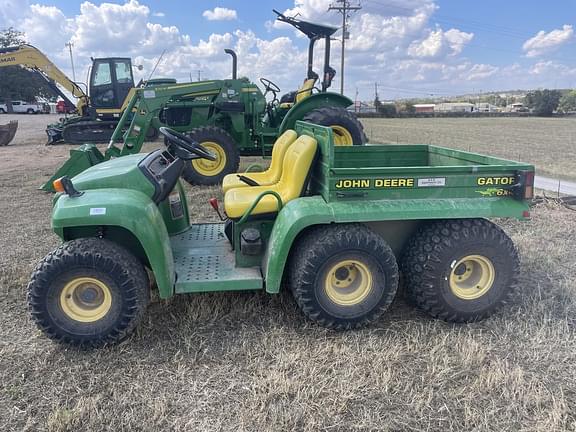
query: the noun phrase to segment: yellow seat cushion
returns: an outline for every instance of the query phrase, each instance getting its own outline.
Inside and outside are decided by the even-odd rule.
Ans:
[[[269,167],[266,171],[260,172],[240,173],[242,175],[251,179],[263,186],[271,185],[278,182],[281,176],[284,157],[289,146],[297,140],[297,133],[293,130],[286,130],[275,142],[272,151],[271,163]],[[225,176],[222,183],[222,188],[224,193],[233,188],[249,187],[249,185],[238,178],[239,173],[233,173]]]
[[[306,79],[296,95],[296,103],[298,103],[310,96],[311,94],[317,79],[315,78],[313,79]]]
[[[296,102],[285,102],[280,104],[279,107],[283,109],[290,109],[296,103],[300,102],[311,95],[314,87],[316,83],[317,79],[306,79],[303,84],[298,90],[296,96]]]
[[[259,186],[244,188],[235,188],[227,191],[224,198],[224,203],[226,214],[233,219],[239,218],[243,215],[262,192],[271,191],[278,193],[284,206],[290,201],[301,196],[311,166],[317,149],[317,142],[313,137],[302,135],[287,150],[284,160],[281,178],[277,183],[267,186]],[[278,204],[276,198],[272,195],[266,195],[260,201],[250,215],[278,212]]]

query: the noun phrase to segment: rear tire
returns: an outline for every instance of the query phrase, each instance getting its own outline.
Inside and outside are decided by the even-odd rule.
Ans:
[[[519,260],[517,251],[512,241],[501,228],[484,219],[436,221],[424,226],[408,241],[401,264],[402,272],[406,282],[406,293],[417,306],[434,317],[450,322],[472,322],[487,318],[508,302],[515,286],[519,269]]]
[[[97,347],[120,341],[129,335],[141,319],[149,300],[149,283],[147,274],[142,264],[130,253],[120,246],[107,240],[95,238],[85,238],[66,242],[45,257],[37,266],[28,285],[28,305],[33,320],[48,337],[56,341],[73,345]]]
[[[379,318],[393,301],[398,285],[398,267],[393,252],[383,239],[362,224],[345,224],[318,227],[305,235],[294,247],[294,253],[289,267],[290,275],[290,286],[294,297],[305,316],[323,326],[338,330],[345,330],[363,327]]]
[[[35,114],[35,110],[31,109],[27,109],[27,114]]]
[[[323,126],[327,126],[332,128],[334,133],[334,144],[338,146],[361,145],[367,143],[367,138],[364,132],[363,126],[353,113],[348,112],[345,108],[339,107],[323,107],[311,111],[303,117],[304,121]]]
[[[7,112],[2,108],[0,108],[0,114],[4,114]]]
[[[186,164],[182,176],[185,180],[191,184],[202,185],[213,185],[220,184],[226,175],[238,171],[240,159],[238,147],[233,138],[223,129],[216,127],[209,126],[207,127],[201,127],[190,131],[187,135],[202,145],[209,151],[217,156],[217,161],[210,161],[206,159],[198,159]]]

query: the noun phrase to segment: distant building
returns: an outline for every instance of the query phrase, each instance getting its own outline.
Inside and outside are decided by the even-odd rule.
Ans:
[[[415,112],[418,113],[433,113],[435,109],[436,105],[437,104],[414,104]]]
[[[499,112],[500,108],[496,106],[489,103],[484,102],[482,103],[476,103],[474,106],[474,111],[477,112],[489,112],[487,113],[495,112]]]
[[[468,103],[457,102],[455,103],[443,103],[435,105],[435,112],[474,112],[474,104]]]
[[[507,105],[505,111],[508,112],[527,112],[530,110],[526,107],[525,107],[523,103],[515,103]]]

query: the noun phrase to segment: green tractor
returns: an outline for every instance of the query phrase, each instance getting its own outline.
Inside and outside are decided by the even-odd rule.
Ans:
[[[71,158],[46,184],[44,189],[50,190],[53,180],[65,175],[74,176],[87,167],[121,155],[138,153],[151,127],[155,129],[159,122],[179,132],[185,133],[205,147],[217,158],[213,161],[202,159],[194,160],[184,168],[183,177],[192,184],[208,185],[219,184],[225,175],[238,171],[240,155],[270,155],[274,142],[283,132],[294,127],[296,121],[302,120],[333,128],[335,145],[361,145],[367,141],[362,125],[348,109],[354,101],[337,93],[328,92],[335,74],[334,69],[330,66],[331,38],[338,28],[308,22],[285,16],[276,11],[279,20],[290,24],[304,33],[309,39],[307,76],[299,90],[280,96],[280,88],[268,79],[260,78],[265,93],[246,78],[237,78],[237,57],[231,49],[225,51],[233,57],[232,79],[162,85],[158,83],[152,88],[136,89],[115,130],[106,153],[102,154],[93,146],[85,146],[71,152]],[[319,40],[324,40],[325,48],[322,81],[313,69],[314,47]],[[123,141],[122,150],[117,149],[114,144]]]
[[[168,148],[118,158],[93,166],[72,179],[66,177],[56,180],[51,226],[63,243],[36,266],[28,286],[28,302],[33,320],[48,337],[61,342],[95,347],[119,341],[131,333],[145,314],[152,280],[162,300],[185,293],[250,290],[262,290],[277,295],[283,286],[289,287],[304,315],[320,325],[339,330],[361,328],[379,319],[395,298],[401,272],[406,291],[416,305],[434,317],[453,322],[472,322],[489,316],[509,300],[519,273],[518,253],[511,239],[488,218],[528,218],[535,168],[525,164],[429,145],[397,145],[334,146],[332,129],[299,121],[279,137],[273,151],[270,169],[261,173],[232,174],[224,179],[224,217],[216,199],[209,200],[223,222],[190,224],[189,210],[180,177],[191,161],[215,159],[213,153],[184,134],[162,127],[160,131],[167,139]],[[498,193],[485,195],[487,189],[498,188]]]

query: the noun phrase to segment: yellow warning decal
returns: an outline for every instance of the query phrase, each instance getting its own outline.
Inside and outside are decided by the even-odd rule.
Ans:
[[[507,176],[505,177],[481,177],[477,178],[477,185],[481,186],[504,185],[515,185],[515,177],[511,176]]]

